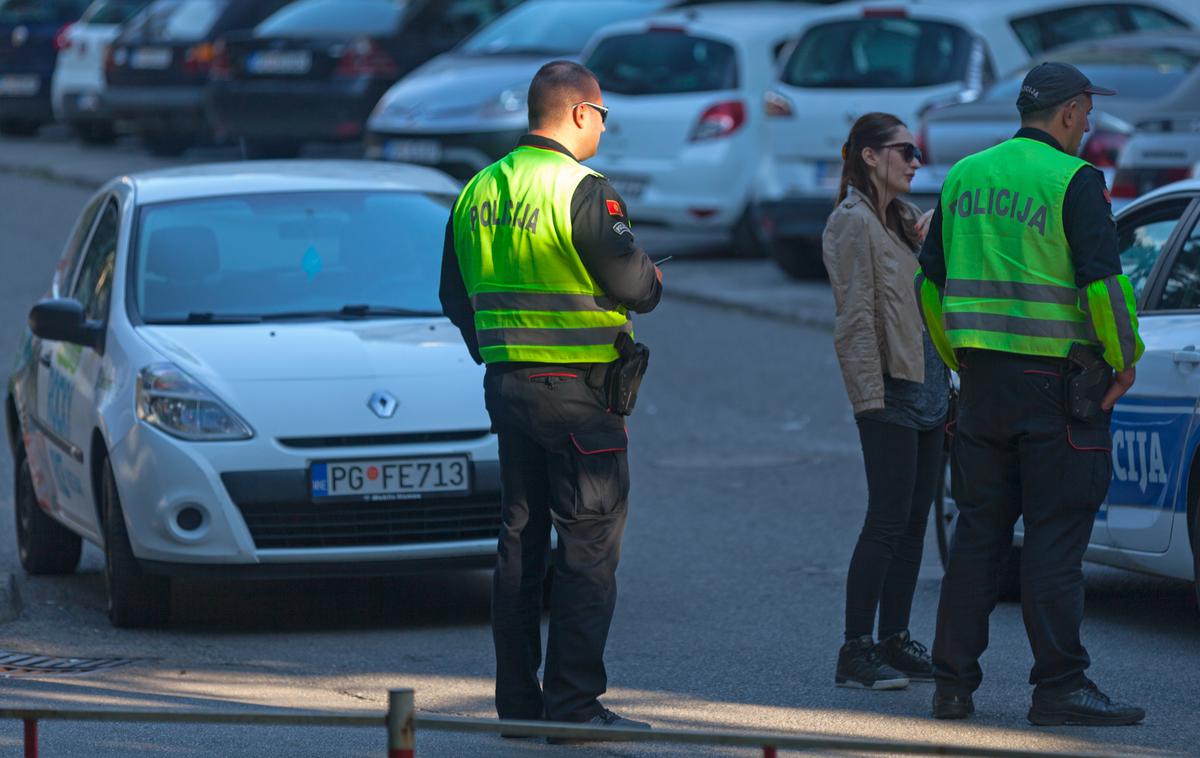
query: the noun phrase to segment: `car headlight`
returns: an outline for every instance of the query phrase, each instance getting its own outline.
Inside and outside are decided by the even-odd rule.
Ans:
[[[498,97],[485,102],[481,109],[481,115],[488,116],[499,116],[522,112],[527,108],[527,86],[515,86],[504,90]]]
[[[148,366],[139,373],[136,397],[137,414],[139,419],[164,432],[178,438],[193,441],[243,440],[254,436],[253,430],[216,396],[173,364],[161,363]]]

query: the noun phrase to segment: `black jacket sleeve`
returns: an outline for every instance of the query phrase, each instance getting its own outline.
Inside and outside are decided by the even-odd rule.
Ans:
[[[1069,183],[1063,205],[1063,226],[1076,271],[1076,286],[1081,289],[1093,282],[1122,273],[1120,262],[1118,238],[1103,174],[1091,166],[1079,170]]]
[[[921,273],[941,290],[945,287],[947,272],[944,254],[942,231],[943,224],[940,197],[930,221],[927,234],[918,257]]]
[[[461,332],[463,340],[476,364],[482,364],[483,360],[479,350],[478,341],[474,323],[474,312],[462,276],[454,246],[453,216],[447,222],[444,242],[439,295],[444,313]]]
[[[584,265],[608,297],[636,313],[645,313],[654,309],[661,298],[662,288],[652,261],[637,243],[630,227],[625,203],[607,181],[590,175],[581,182],[572,199],[572,241]]]

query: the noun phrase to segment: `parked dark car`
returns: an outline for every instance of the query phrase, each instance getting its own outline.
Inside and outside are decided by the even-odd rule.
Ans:
[[[413,0],[405,5],[391,0],[300,0],[258,25],[252,32],[227,35],[222,44],[209,87],[208,102],[213,122],[224,132],[242,141],[246,157],[287,157],[297,154],[307,141],[348,141],[361,139],[367,116],[389,86],[425,60],[446,50],[520,0]]]
[[[80,17],[90,0],[0,0],[0,133],[11,135],[31,135],[42,125],[53,120],[51,100],[51,82],[56,60],[66,28]]]
[[[251,28],[292,0],[156,0],[128,22],[110,48],[106,61],[107,101],[117,122],[125,124],[140,136],[148,149],[156,155],[175,155],[213,136],[204,107],[204,90],[214,58],[214,44],[218,37],[234,30]]]

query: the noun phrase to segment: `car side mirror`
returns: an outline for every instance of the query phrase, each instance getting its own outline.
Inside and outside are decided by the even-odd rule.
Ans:
[[[35,336],[47,340],[67,342],[99,350],[103,340],[103,326],[97,322],[89,322],[86,318],[83,306],[75,299],[43,299],[30,310],[28,321],[30,329]]]

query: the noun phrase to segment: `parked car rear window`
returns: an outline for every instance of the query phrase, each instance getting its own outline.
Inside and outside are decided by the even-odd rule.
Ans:
[[[631,95],[704,92],[734,89],[738,86],[738,69],[734,47],[722,42],[673,31],[652,31],[646,33],[617,35],[600,41],[584,64],[596,74],[602,90]]]
[[[284,7],[258,25],[255,30],[256,36],[311,37],[337,37],[389,35],[397,31],[404,9],[404,4],[393,0],[303,0],[297,4]]]
[[[950,24],[899,18],[864,18],[815,26],[803,35],[784,67],[781,81],[792,86],[814,88],[880,88],[923,87],[966,79],[972,44],[971,37],[963,28]]]
[[[594,33],[617,18],[626,19],[644,15],[654,9],[655,4],[641,0],[558,0],[554,2],[535,2],[522,5],[487,26],[463,43],[461,52],[474,55],[503,54],[520,54],[561,55],[578,54]]]
[[[254,317],[297,311],[336,311],[344,306],[361,304],[441,313],[438,291],[445,226],[454,197],[411,192],[377,191],[255,194],[147,205],[138,214],[132,290],[137,311],[146,322],[184,320],[190,313],[211,314],[214,320],[224,317]]]
[[[156,0],[129,21],[122,33],[123,37],[146,38],[163,41],[190,42],[206,38],[229,4],[229,0]]]
[[[86,24],[95,24],[114,25],[123,23],[141,9],[147,5],[147,0],[98,0],[90,5],[80,20]]]
[[[76,21],[81,16],[87,5],[88,0],[0,0],[0,23],[12,24],[21,23],[64,23]]]
[[[1046,50],[1075,42],[1111,36],[1126,31],[1188,27],[1185,23],[1169,14],[1147,6],[1107,4],[1101,5],[1067,8],[1028,16],[1013,20],[1010,25],[1030,55],[1038,54]]]

